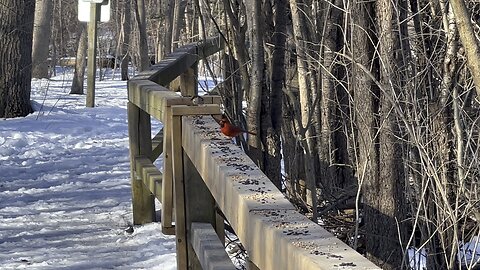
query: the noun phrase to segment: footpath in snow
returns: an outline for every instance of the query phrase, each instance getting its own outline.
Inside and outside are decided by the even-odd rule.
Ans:
[[[109,80],[97,82],[96,99],[96,108],[85,108],[85,96],[70,95],[71,74],[63,74],[48,80],[32,81],[32,96],[35,112],[27,117],[0,121],[0,269],[160,269],[165,270],[176,269],[174,237],[161,234],[159,223],[134,228],[133,234],[125,232],[132,220],[126,107],[127,101],[126,83],[119,80]]]

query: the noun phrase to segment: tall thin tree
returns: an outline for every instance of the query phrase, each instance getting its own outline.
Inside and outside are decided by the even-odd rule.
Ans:
[[[134,8],[135,12],[135,16],[139,32],[137,46],[138,44],[138,51],[140,58],[140,62],[139,60],[138,67],[139,71],[145,70],[150,67],[150,63],[148,53],[148,47],[147,26],[146,19],[145,0],[133,0]]]
[[[85,24],[79,24],[79,28],[78,32],[79,34],[76,57],[74,75],[71,88],[70,94],[84,94],[84,79],[86,64],[87,49],[88,45],[87,28]]]
[[[49,49],[51,33],[51,29],[53,6],[53,0],[36,0],[35,16],[34,23],[33,39],[32,56],[33,67],[32,68],[32,77],[37,78],[48,78],[48,65],[47,61],[49,54]]]

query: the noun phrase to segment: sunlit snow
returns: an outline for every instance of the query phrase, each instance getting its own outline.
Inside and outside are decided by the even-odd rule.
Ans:
[[[49,80],[32,80],[32,98],[35,112],[24,118],[0,120],[0,269],[176,269],[174,237],[162,235],[159,223],[134,228],[133,234],[125,232],[132,220],[126,107],[127,101],[126,82],[116,80],[97,81],[96,98],[96,108],[85,108],[85,95],[69,95],[71,80],[71,72],[61,74]]]

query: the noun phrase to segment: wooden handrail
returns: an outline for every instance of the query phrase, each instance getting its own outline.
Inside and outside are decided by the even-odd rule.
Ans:
[[[304,270],[323,269],[380,269],[371,262],[327,231],[298,212],[295,208],[244,152],[241,148],[234,144],[219,132],[218,124],[210,117],[183,117],[182,124],[182,146],[210,191],[219,207],[234,229],[242,243],[246,247],[250,259],[262,270],[300,269]]]
[[[217,205],[231,225],[246,248],[251,262],[262,270],[301,269],[380,269],[317,224],[300,214],[286,198],[256,166],[252,160],[237,146],[219,132],[219,126],[210,115],[220,114],[220,97],[208,96],[203,98],[204,104],[199,105],[194,103],[191,96],[182,96],[167,89],[167,85],[180,76],[182,93],[195,93],[196,61],[221,50],[222,44],[215,38],[205,42],[187,45],[169,56],[163,61],[129,81],[128,88],[128,99],[130,151],[132,170],[132,199],[135,225],[154,221],[153,195],[162,202],[162,232],[176,235],[177,259],[177,270],[200,267],[208,269],[213,265],[209,256],[213,254],[222,258],[221,269],[233,269],[226,259],[222,243],[223,221],[215,211]],[[151,134],[150,117],[154,117],[164,123],[163,130],[152,141]],[[158,171],[153,162],[163,150],[163,172]],[[206,248],[205,241],[213,243],[214,250]],[[173,211],[175,203],[175,228],[173,224]],[[214,229],[221,238],[214,237]]]

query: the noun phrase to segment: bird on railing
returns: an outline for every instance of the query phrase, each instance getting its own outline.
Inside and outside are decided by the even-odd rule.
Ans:
[[[223,134],[228,137],[235,137],[241,134],[246,133],[256,136],[256,133],[245,130],[240,127],[236,126],[232,124],[231,123],[226,116],[227,115],[222,115],[222,117],[218,122],[220,126],[221,129],[220,129]]]

